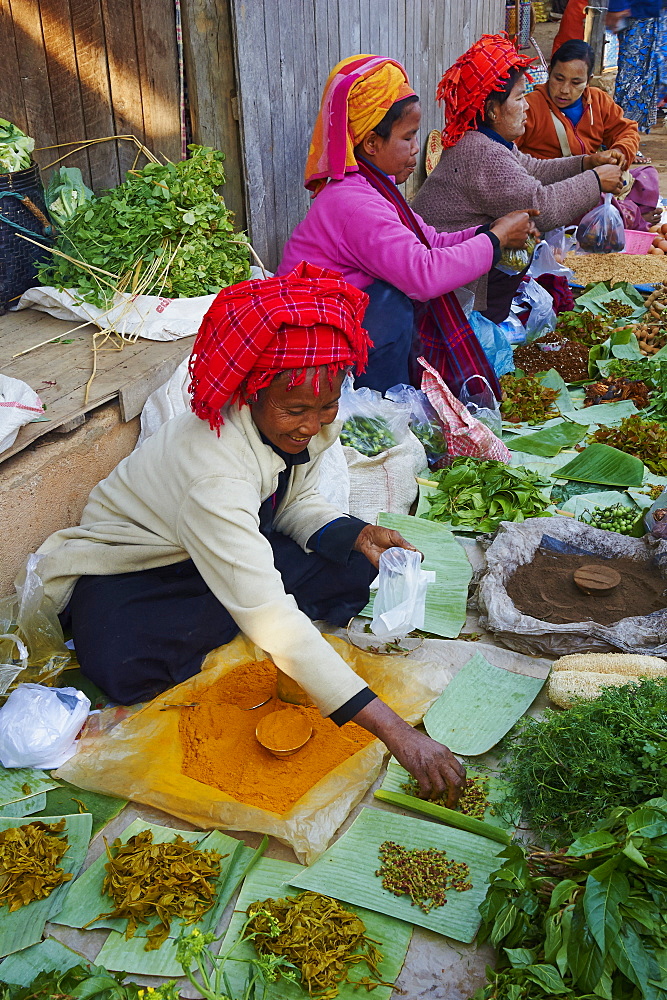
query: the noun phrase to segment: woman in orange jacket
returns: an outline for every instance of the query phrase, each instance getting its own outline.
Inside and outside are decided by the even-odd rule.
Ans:
[[[636,122],[624,116],[622,109],[604,90],[588,86],[593,66],[593,51],[587,43],[577,39],[566,42],[552,56],[548,80],[526,96],[528,107],[525,131],[516,142],[522,152],[539,159],[552,159],[570,155],[594,154],[604,147],[607,162],[619,164],[626,171],[633,163],[639,147],[639,130]],[[657,171],[651,165],[632,168],[633,186],[625,200],[615,204],[622,212],[627,229],[645,230],[656,220],[659,186]]]

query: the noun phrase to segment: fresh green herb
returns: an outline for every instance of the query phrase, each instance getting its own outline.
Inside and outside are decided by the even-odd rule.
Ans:
[[[34,148],[35,142],[9,121],[0,118],[0,172],[15,172],[30,167],[32,161],[31,154]]]
[[[501,521],[523,522],[526,518],[537,516],[550,516],[545,512],[550,502],[543,490],[550,485],[550,481],[522,467],[512,468],[499,461],[479,461],[471,458],[457,457],[449,468],[433,473],[431,477],[438,489],[426,497],[431,509],[421,517],[431,520],[449,523],[454,527],[473,528],[482,531],[495,531]]]
[[[510,786],[509,798],[536,830],[550,842],[560,843],[588,828],[614,807],[636,805],[667,786],[667,679],[658,678],[618,687],[607,687],[596,700],[578,703],[565,712],[547,709],[540,720],[528,717],[521,719],[504,741],[501,774]]]
[[[556,413],[554,406],[558,394],[557,390],[546,387],[538,380],[530,376],[525,376],[518,378],[513,374],[505,374],[500,380],[502,391],[501,411],[504,418],[513,423],[526,422],[530,424],[540,423]]]
[[[647,420],[636,414],[623,419],[617,427],[600,427],[587,439],[589,443],[602,443],[639,458],[654,475],[667,476],[667,428],[656,421]]]
[[[487,896],[480,908],[482,919],[479,941],[487,940],[498,949],[497,972],[489,972],[490,983],[475,994],[474,1000],[562,997],[583,1000],[595,997],[618,1000],[665,1000],[664,958],[667,948],[667,923],[664,918],[667,895],[667,799],[656,796],[638,806],[613,808],[603,820],[562,851],[552,853],[511,845],[503,851],[504,865],[491,876]]]
[[[605,374],[616,377],[623,377],[633,380],[640,380],[646,383],[650,388],[667,392],[667,359],[661,358],[649,358],[631,359],[612,358],[602,363]]]
[[[562,336],[590,347],[601,343],[608,338],[610,332],[608,326],[601,317],[591,312],[585,311],[564,311],[558,315],[555,331]]]
[[[245,234],[234,232],[232,216],[217,189],[224,182],[223,153],[206,147],[192,145],[190,158],[178,163],[150,163],[140,170],[130,171],[124,183],[81,206],[71,220],[65,224],[55,247],[82,265],[56,255],[39,269],[39,279],[44,284],[77,290],[83,299],[102,308],[108,307],[117,291],[138,292],[169,297],[189,297],[217,292],[223,287],[249,277],[249,253]]]
[[[111,972],[100,966],[80,964],[65,971],[42,972],[26,987],[7,985],[0,985],[0,1000],[72,1000],[76,998],[85,998],[85,1000],[178,1000],[179,993],[175,983],[171,981],[157,988],[143,988],[133,982],[123,983],[126,974]]]
[[[45,192],[45,199],[48,211],[52,219],[57,225],[62,226],[72,219],[78,210],[87,202],[94,198],[94,193],[83,182],[80,168],[63,166],[53,173]]]
[[[375,874],[382,879],[382,887],[397,896],[410,895],[411,905],[417,905],[425,913],[446,903],[448,888],[461,893],[472,888],[472,884],[469,880],[470,872],[467,864],[448,860],[445,852],[434,849],[408,849],[391,841],[386,841],[380,846],[379,853],[381,865]]]
[[[340,436],[341,443],[354,449],[368,457],[372,457],[396,445],[396,441],[385,420],[381,417],[352,416],[345,421]]]

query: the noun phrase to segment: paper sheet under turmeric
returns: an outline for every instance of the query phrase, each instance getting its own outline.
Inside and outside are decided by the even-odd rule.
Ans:
[[[338,728],[331,720],[323,718],[316,707],[304,708],[313,728],[313,735],[303,749],[288,758],[277,758],[259,744],[255,735],[256,726],[264,716],[281,708],[282,704],[275,695],[277,672],[271,660],[249,662],[237,667],[206,690],[197,694],[197,706],[181,710],[179,730],[183,755],[182,773],[193,779],[223,791],[238,801],[280,814],[288,810],[325,775],[371,742],[375,737],[352,722]],[[244,711],[270,697],[270,702],[252,711]]]

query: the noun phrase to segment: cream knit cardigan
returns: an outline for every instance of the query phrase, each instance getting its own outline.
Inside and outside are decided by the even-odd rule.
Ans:
[[[303,686],[324,715],[330,714],[367,685],[333,650],[287,592],[274,565],[271,543],[259,532],[259,507],[277,488],[278,476],[286,464],[260,437],[248,406],[226,408],[220,436],[191,412],[173,418],[113,470],[91,493],[78,527],[63,529],[50,536],[39,549],[38,573],[58,610],[65,606],[79,575],[108,575],[169,565],[191,557],[205,581],[242,630],[255,643],[270,654],[277,666]],[[293,467],[286,494],[274,521],[275,528],[304,547],[312,534],[342,514],[323,499],[318,492],[320,456],[337,438],[339,424],[328,425],[308,444],[311,462]]]

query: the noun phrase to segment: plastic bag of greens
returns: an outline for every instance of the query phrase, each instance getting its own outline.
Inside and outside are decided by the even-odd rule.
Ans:
[[[625,246],[625,233],[623,221],[620,212],[612,205],[612,194],[606,193],[602,203],[598,205],[583,217],[577,229],[577,240],[581,250],[587,253],[609,253],[622,251]]]
[[[395,446],[397,442],[391,427],[380,393],[365,387],[355,391],[347,379],[344,384],[339,406],[339,417],[343,422],[340,438],[343,445],[354,449],[367,457],[373,457]]]
[[[409,427],[424,447],[430,465],[434,465],[446,455],[446,444],[441,424],[434,409],[423,392],[410,385],[400,384],[388,389],[384,397],[403,407],[409,412]]]
[[[94,197],[94,193],[84,183],[80,169],[75,167],[62,167],[54,173],[45,191],[46,204],[50,215],[55,222],[61,226],[71,219],[79,208]]]
[[[529,236],[523,249],[507,248],[503,249],[499,261],[496,265],[497,269],[506,274],[511,275],[519,274],[524,271],[529,267],[535,249],[537,245],[537,241],[533,236]]]
[[[371,628],[373,634],[383,639],[403,638],[415,628],[423,628],[424,623],[426,591],[428,583],[435,581],[435,573],[423,571],[421,567],[421,553],[394,546],[381,554],[379,566],[379,584],[374,606]]]
[[[500,439],[502,431],[502,419],[499,402],[496,398],[486,378],[478,375],[473,375],[464,381],[459,398],[473,416],[487,427]]]

